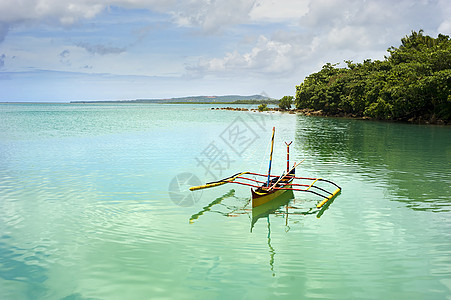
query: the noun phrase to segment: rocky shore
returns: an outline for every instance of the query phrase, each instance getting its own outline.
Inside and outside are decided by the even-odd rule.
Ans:
[[[239,111],[243,111],[262,112],[266,112],[273,111],[283,112],[287,113],[294,114],[298,112],[302,112],[304,110],[283,110],[279,108],[267,108],[263,111],[259,111],[258,109],[251,108],[253,109],[243,108],[227,107],[223,107],[221,108],[211,108],[211,110],[224,110]]]
[[[341,113],[336,114],[332,115],[326,114],[321,110],[316,111],[312,109],[297,109],[285,110],[278,108],[267,108],[264,112],[279,112],[291,114],[301,114],[307,116],[317,116],[332,117],[345,118],[365,120],[378,120],[369,117],[363,116],[358,116],[353,114]],[[416,119],[414,118],[407,120],[391,120],[394,122],[403,122],[415,124],[440,125],[450,125],[450,123],[440,119],[435,118],[435,116],[431,116],[429,117]],[[261,112],[255,108],[249,109],[247,108],[231,107],[213,108],[212,106],[211,110],[221,110],[242,111]]]
[[[277,112],[281,112],[291,114],[295,114],[297,113],[302,114],[308,116],[327,116],[320,110],[316,111],[311,109],[298,109],[284,110],[280,108],[267,108],[263,111],[259,111],[258,109],[251,108],[253,109],[244,108],[228,107],[224,107],[220,108],[211,108],[211,110],[221,110],[242,111],[263,112],[270,112],[268,111]],[[337,115],[337,117],[342,117],[357,118],[356,116],[350,115],[346,115],[342,114],[344,115]]]

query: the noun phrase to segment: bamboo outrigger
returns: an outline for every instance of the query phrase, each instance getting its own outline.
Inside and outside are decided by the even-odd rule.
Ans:
[[[304,160],[294,165],[290,169],[289,154],[289,147],[291,143],[285,143],[287,146],[287,170],[282,175],[278,176],[271,175],[271,169],[274,140],[275,129],[274,127],[271,142],[271,148],[268,175],[250,172],[241,172],[217,181],[206,183],[205,185],[190,187],[191,191],[207,188],[215,187],[223,184],[232,183],[249,186],[251,187],[252,203],[252,208],[257,207],[274,199],[289,191],[299,191],[312,193],[323,198],[323,200],[317,204],[317,208],[321,208],[326,203],[337,195],[342,190],[338,185],[331,181],[319,178],[295,177],[295,168],[301,164]],[[336,187],[335,191],[330,192],[323,188],[314,185],[318,182],[326,182]],[[299,180],[299,183],[294,183],[294,180]],[[255,178],[250,178],[251,175]]]

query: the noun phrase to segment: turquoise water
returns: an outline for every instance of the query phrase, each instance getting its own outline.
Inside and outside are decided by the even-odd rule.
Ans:
[[[0,299],[271,299],[277,297],[283,299],[323,298],[338,299],[451,299],[451,129],[447,127],[414,125],[312,117],[275,113],[256,113],[213,110],[204,105],[97,104],[0,104]],[[286,166],[284,141],[292,141],[291,156],[293,161],[305,160],[297,170],[297,174],[333,180],[343,188],[341,194],[323,211],[314,208],[320,199],[312,195],[295,193],[295,199],[268,215],[256,219],[251,233],[252,211],[248,205],[250,194],[249,188],[231,184],[196,192],[189,192],[184,181],[204,183],[243,171],[266,172],[272,126],[276,127],[273,173],[281,173]]]

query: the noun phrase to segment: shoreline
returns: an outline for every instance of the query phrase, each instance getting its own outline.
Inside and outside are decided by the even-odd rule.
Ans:
[[[304,109],[296,109],[284,110],[280,108],[267,108],[263,111],[259,111],[258,109],[254,108],[249,109],[249,108],[222,107],[221,107],[212,107],[211,110],[221,110],[240,111],[263,112],[278,112],[292,114],[300,114],[306,116],[326,117],[339,118],[358,120],[365,120],[385,122],[396,123],[400,123],[420,125],[432,125],[447,126],[451,125],[451,123],[444,120],[438,119],[433,116],[426,118],[413,118],[406,120],[385,120],[373,118],[365,116],[358,116],[354,114],[347,114],[343,113],[335,114],[325,114],[322,110]]]

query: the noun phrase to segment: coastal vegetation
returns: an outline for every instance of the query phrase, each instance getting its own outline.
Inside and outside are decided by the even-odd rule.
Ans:
[[[267,104],[260,104],[258,107],[258,111],[263,112],[263,111],[267,111],[269,110],[267,106]]]
[[[320,111],[324,115],[363,117],[385,120],[418,121],[437,123],[449,123],[451,116],[451,41],[449,36],[440,34],[435,38],[425,35],[421,29],[418,33],[412,30],[411,35],[401,39],[401,44],[398,48],[392,47],[388,48],[389,55],[382,61],[377,61],[366,60],[362,63],[355,63],[351,61],[345,61],[346,67],[340,69],[336,64],[326,63],[321,70],[308,76],[300,85],[296,86],[295,104],[297,109],[305,109]]]
[[[238,100],[231,103],[226,103],[229,104],[244,104],[253,105],[262,104],[271,105],[269,104],[275,105],[279,104],[279,100],[273,99],[269,99],[265,100]]]
[[[279,102],[279,108],[283,110],[290,110],[293,102],[294,97],[292,96],[285,96],[281,98]]]

